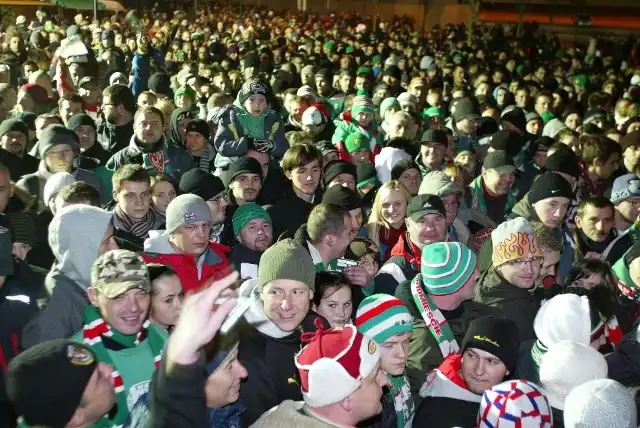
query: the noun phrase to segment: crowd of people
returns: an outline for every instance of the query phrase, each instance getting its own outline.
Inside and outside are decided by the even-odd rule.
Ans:
[[[202,6],[192,16],[156,3],[153,9],[91,21],[79,13],[70,21],[42,9],[4,29],[0,63],[0,426],[65,427],[283,428],[288,427],[637,428],[640,379],[640,68],[636,40],[590,40],[586,45],[565,46],[533,24],[514,26],[436,27],[422,34],[407,17],[373,21],[355,14],[330,15],[217,5]]]

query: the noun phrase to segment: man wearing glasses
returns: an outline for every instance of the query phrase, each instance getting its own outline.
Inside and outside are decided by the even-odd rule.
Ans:
[[[476,290],[476,301],[501,309],[506,317],[514,321],[517,325],[521,341],[535,339],[535,334],[533,328],[534,319],[541,305],[540,297],[536,296],[532,293],[536,281],[539,277],[543,260],[543,256],[540,244],[533,232],[532,226],[522,217],[518,217],[502,223],[491,232],[492,252],[492,265],[483,275]]]

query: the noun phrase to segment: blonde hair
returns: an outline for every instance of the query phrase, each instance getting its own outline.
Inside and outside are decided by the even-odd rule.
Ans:
[[[407,204],[411,198],[411,194],[410,193],[403,183],[397,180],[391,180],[381,186],[376,195],[368,221],[367,228],[369,237],[376,245],[379,249],[381,244],[380,242],[379,233],[381,227],[391,228],[391,225],[383,218],[382,211],[382,206],[385,201],[393,191],[399,191],[404,198]]]

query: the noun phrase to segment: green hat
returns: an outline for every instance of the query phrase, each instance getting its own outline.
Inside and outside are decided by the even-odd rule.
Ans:
[[[544,123],[545,124],[549,122],[551,120],[555,118],[555,116],[553,112],[549,111],[544,111],[540,116]]]
[[[335,45],[335,43],[333,41],[329,41],[324,44],[324,48],[325,48],[330,51],[332,51]]]
[[[370,337],[379,344],[383,343],[392,336],[413,332],[412,317],[404,304],[396,297],[386,294],[374,294],[364,299],[358,307],[355,322],[356,327],[359,332]]]
[[[352,153],[359,150],[364,149],[369,149],[370,145],[369,144],[369,138],[366,136],[358,132],[353,132],[347,136],[344,142],[345,147],[348,153]]]
[[[110,299],[116,298],[131,289],[138,288],[150,292],[150,278],[148,269],[142,257],[135,253],[128,250],[119,249],[109,251],[101,255],[93,264],[91,272],[91,287],[97,290],[99,294],[103,295]]]
[[[345,52],[347,54],[354,52],[355,48],[352,46],[347,46]]]
[[[245,203],[236,210],[232,218],[232,222],[234,235],[237,237],[245,226],[251,221],[255,219],[264,219],[272,228],[272,219],[264,208],[254,203]]]
[[[524,66],[525,65],[521,64],[516,67],[516,71],[518,75],[521,75],[523,70]]]
[[[380,114],[381,120],[384,120],[385,115],[387,111],[391,108],[395,108],[396,110],[400,110],[401,108],[399,102],[398,102],[396,97],[388,97],[383,100],[380,105]]]
[[[587,86],[588,81],[587,76],[583,74],[579,74],[574,77],[574,85],[577,86],[584,88],[588,87]]]
[[[421,273],[422,283],[425,289],[429,294],[438,295],[445,295],[454,293],[460,290],[469,279],[471,278],[476,267],[477,259],[476,255],[464,245],[457,242],[437,242],[426,246],[422,251],[421,266]]]
[[[376,55],[372,57],[371,61],[372,65],[375,65],[377,63],[382,63],[383,61],[383,60],[381,55]]]
[[[371,100],[367,95],[365,91],[359,89],[357,96],[353,98],[353,101],[351,109],[352,117],[361,112],[365,112],[369,113],[373,115],[374,111],[373,104]]]
[[[422,114],[424,119],[429,119],[435,117],[444,117],[444,116],[440,107],[434,107],[429,107],[428,109],[424,109]]]
[[[364,66],[360,67],[359,67],[356,72],[357,75],[362,74],[366,74],[370,75],[372,74],[372,70],[368,67]]]
[[[261,289],[270,282],[275,280],[284,279],[299,281],[307,285],[313,291],[315,291],[315,266],[308,251],[292,239],[285,239],[268,248],[261,256],[258,268],[258,276],[259,280],[258,284]]]

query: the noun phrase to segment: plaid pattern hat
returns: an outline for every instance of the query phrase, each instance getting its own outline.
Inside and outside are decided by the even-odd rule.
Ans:
[[[413,328],[412,321],[413,319],[408,310],[398,298],[387,294],[374,294],[364,299],[360,304],[357,310],[355,324],[359,332],[370,337],[379,344],[383,343],[392,336],[412,332]]]
[[[345,327],[326,330],[320,328],[309,336],[302,337],[310,341],[294,358],[300,376],[302,393],[305,404],[312,408],[322,407],[342,401],[359,388],[365,378],[371,375],[380,358],[380,352],[374,340],[358,332],[354,325],[345,325]]]
[[[519,217],[502,223],[491,232],[492,246],[492,263],[496,267],[506,263],[521,260],[527,260],[541,257],[542,255],[539,243],[533,234],[532,226],[523,217]]]
[[[457,242],[437,242],[425,246],[422,251],[421,262],[421,275],[422,283],[425,289],[429,294],[438,295],[445,295],[454,293],[460,290],[472,276],[477,264],[477,256],[465,246]]]
[[[368,97],[364,91],[358,91],[358,96],[354,97],[351,109],[352,117],[362,112],[369,113],[372,115],[374,114],[374,108],[372,100]]]
[[[344,142],[346,149],[348,153],[352,153],[359,150],[365,149],[369,149],[369,138],[366,136],[358,132],[353,132],[347,136]]]
[[[99,257],[93,264],[91,274],[91,287],[95,289],[101,294],[110,299],[116,298],[127,291],[134,288],[138,288],[150,292],[150,278],[148,269],[142,257],[132,251],[119,249],[109,251]]]
[[[236,210],[232,218],[232,222],[234,235],[237,237],[245,226],[251,221],[255,219],[264,219],[272,228],[272,221],[267,211],[262,207],[254,203],[245,203]]]
[[[209,208],[203,198],[193,194],[184,194],[178,196],[170,202],[167,207],[165,215],[166,221],[166,231],[171,234],[177,229],[182,226],[202,221],[212,222],[212,216]]]
[[[481,399],[477,423],[478,428],[553,428],[552,412],[548,400],[536,385],[532,383],[522,380],[504,382],[494,386],[485,391]]]
[[[298,281],[308,285],[311,290],[315,292],[315,268],[309,252],[299,244],[291,239],[285,239],[269,247],[261,256],[258,268],[258,276],[259,280],[258,284],[261,289],[270,282],[279,279],[286,279]]]

